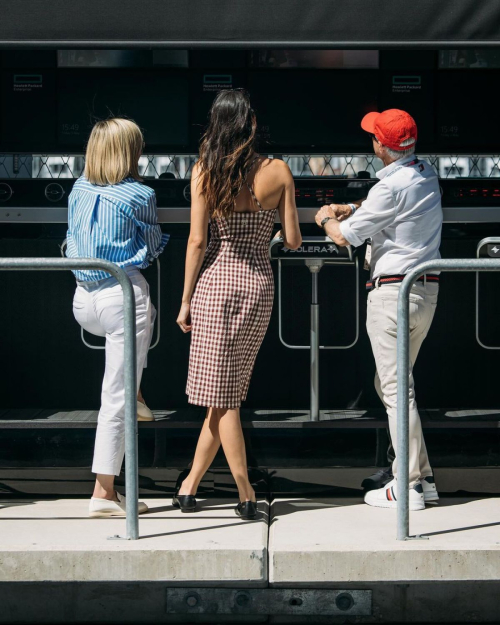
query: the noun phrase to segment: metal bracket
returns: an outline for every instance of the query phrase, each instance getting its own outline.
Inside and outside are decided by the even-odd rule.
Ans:
[[[488,345],[482,342],[479,337],[479,286],[480,274],[478,271],[476,274],[476,293],[475,310],[476,320],[475,329],[476,341],[482,348],[490,350],[500,350],[500,346],[494,346]],[[478,243],[476,255],[477,258],[480,258],[480,253],[482,248],[487,245],[496,245],[500,247],[500,238],[496,237],[488,237],[483,239]]]
[[[183,615],[272,615],[289,615],[342,616],[346,617],[359,616],[372,616],[372,590],[296,589],[242,589],[220,588],[166,588],[166,614]]]
[[[418,535],[410,536],[406,537],[405,540],[408,541],[414,541],[429,540],[429,537],[424,535],[416,534]]]

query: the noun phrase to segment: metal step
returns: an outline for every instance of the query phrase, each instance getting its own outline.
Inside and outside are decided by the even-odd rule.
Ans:
[[[387,424],[387,417],[384,411],[379,409],[321,410],[319,422],[311,422],[309,410],[287,410],[244,409],[241,411],[243,428],[261,429],[270,428],[298,429],[309,428],[317,429],[340,428],[385,428]],[[95,428],[97,423],[98,410],[69,410],[34,408],[26,409],[10,409],[0,410],[0,429],[17,428]],[[420,413],[424,429],[443,428],[500,429],[500,409],[465,409],[461,410],[423,409]],[[205,415],[205,408],[190,407],[174,410],[154,410],[155,422],[139,422],[139,428],[165,428],[170,429],[199,428]]]

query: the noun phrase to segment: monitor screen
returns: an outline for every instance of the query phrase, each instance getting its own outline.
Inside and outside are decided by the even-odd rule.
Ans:
[[[134,120],[143,129],[146,145],[146,150],[156,152],[168,149],[186,149],[189,141],[189,121],[188,117],[189,85],[187,74],[181,71],[139,70],[129,70],[123,69],[103,70],[74,69],[76,70],[58,70],[58,91],[57,140],[61,149],[83,150],[93,124],[99,119],[104,119],[111,116],[123,116]]]
[[[250,67],[287,69],[300,68],[323,69],[346,69],[379,68],[379,52],[375,50],[307,50],[283,49],[275,50],[267,49],[252,51],[250,55]]]
[[[498,153],[500,146],[500,117],[498,113],[497,81],[500,77],[500,72],[496,70],[451,70],[438,72],[437,105],[437,119],[438,147],[441,152],[479,153],[483,151],[487,153]]]
[[[6,69],[1,72],[1,85],[0,150],[6,152],[23,152],[56,151],[56,71],[52,69],[23,69]]]
[[[470,48],[466,49],[457,49],[443,50],[439,51],[438,67],[441,69],[473,69],[496,68],[500,68],[500,50],[496,49],[479,49]]]
[[[248,85],[253,107],[256,111],[261,139],[261,150],[297,152],[305,151],[360,152],[371,151],[371,142],[360,126],[361,119],[366,113],[377,110],[378,72],[366,70],[305,70],[269,71],[263,70],[249,72]]]
[[[400,71],[396,72],[383,71],[380,78],[380,111],[392,108],[401,109],[407,112],[415,119],[418,129],[418,139],[417,150],[421,153],[435,150],[435,100],[434,73],[430,71]]]
[[[230,69],[211,69],[203,72],[199,71],[191,73],[191,146],[193,152],[197,152],[199,148],[199,143],[208,123],[209,111],[217,94],[222,90],[244,88],[246,87],[246,72]]]

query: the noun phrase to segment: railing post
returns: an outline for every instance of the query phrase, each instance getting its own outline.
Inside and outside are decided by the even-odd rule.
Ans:
[[[398,467],[397,476],[397,540],[406,540],[410,537],[409,530],[409,371],[410,367],[409,348],[409,297],[411,289],[418,277],[434,271],[467,272],[490,271],[500,271],[500,259],[442,259],[422,263],[410,271],[406,276],[401,285],[398,299],[397,312],[397,447],[396,451]]]
[[[409,535],[409,360],[409,293],[415,281],[413,274],[409,274],[402,283],[400,288],[397,307],[397,540],[405,540]]]
[[[139,536],[138,523],[138,436],[136,406],[137,396],[136,332],[136,320],[135,299],[132,285],[129,277],[126,272],[113,263],[101,259],[83,258],[78,259],[60,258],[0,258],[0,270],[54,271],[67,270],[82,270],[95,269],[104,271],[115,277],[122,287],[124,300],[124,359],[125,419],[126,505],[126,539],[136,540]]]
[[[126,495],[126,539],[136,540],[139,536],[138,521],[138,434],[137,409],[136,321],[135,300],[132,284],[126,272],[120,270],[120,274],[116,276],[122,286],[124,297],[124,376],[125,398],[125,473]]]

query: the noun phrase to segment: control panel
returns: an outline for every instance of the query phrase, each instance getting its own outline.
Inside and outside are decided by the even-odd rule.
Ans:
[[[442,200],[444,207],[453,206],[476,206],[480,207],[489,206],[500,206],[500,179],[492,178],[453,178],[455,179],[441,179],[440,184],[443,191]]]
[[[338,203],[344,203],[361,199],[367,196],[368,192],[377,181],[375,180],[338,178],[328,177],[316,177],[314,178],[299,178],[295,179],[296,190],[295,188],[296,203],[299,208],[315,206],[321,206],[325,204]]]
[[[0,179],[0,223],[18,222],[35,223],[66,223],[68,198],[74,184],[75,179]],[[441,179],[440,182],[445,223],[461,222],[500,223],[500,179],[493,178]],[[316,210],[324,204],[350,202],[365,198],[376,183],[376,179],[325,177],[296,178],[296,200],[301,223],[313,223]],[[156,191],[159,221],[165,223],[188,223],[190,219],[190,181],[175,179],[145,179],[145,183]]]

